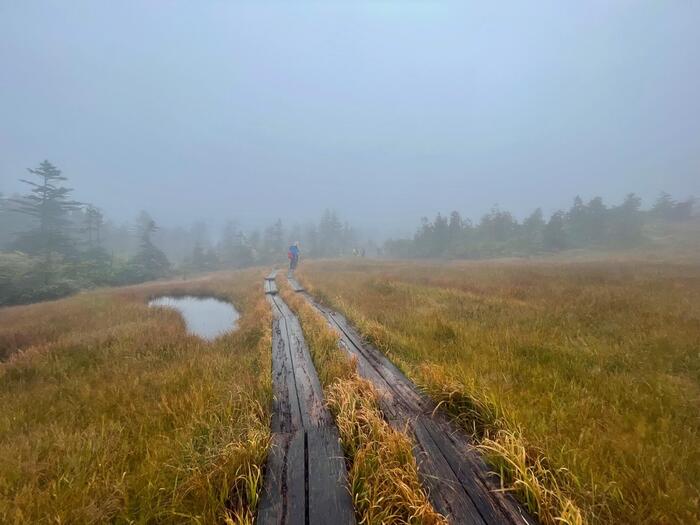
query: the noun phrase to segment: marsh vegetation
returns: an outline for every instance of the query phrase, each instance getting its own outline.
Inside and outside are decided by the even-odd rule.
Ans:
[[[191,281],[168,282],[94,291],[58,301],[0,309],[0,345],[5,361],[0,364],[0,517],[2,523],[190,522],[217,522],[252,519],[269,440],[270,374],[270,312],[260,292],[261,272],[252,271],[214,275]],[[238,330],[209,342],[187,333],[184,321],[175,310],[148,308],[148,297],[169,294],[215,295],[228,298],[241,312]]]

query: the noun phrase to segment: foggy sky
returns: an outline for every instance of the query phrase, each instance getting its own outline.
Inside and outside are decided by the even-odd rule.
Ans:
[[[420,217],[454,209],[476,219],[496,203],[520,216],[541,205],[548,212],[568,206],[576,193],[587,199],[601,193],[608,203],[619,202],[628,191],[636,191],[648,202],[664,189],[679,198],[700,193],[700,3],[691,1],[412,2],[173,2],[0,0],[0,191],[7,193],[23,189],[16,180],[46,157],[65,171],[78,199],[93,202],[113,218],[127,221],[143,208],[164,224],[186,224],[202,218],[215,224],[231,217],[251,227],[279,216],[289,223],[317,216],[324,207],[332,207],[358,225],[386,233],[412,232]]]

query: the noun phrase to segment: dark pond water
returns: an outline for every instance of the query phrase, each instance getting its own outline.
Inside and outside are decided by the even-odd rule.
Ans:
[[[239,314],[232,304],[213,298],[206,298],[190,296],[178,297],[163,296],[149,301],[149,306],[174,308],[180,312],[184,319],[189,332],[207,340],[212,340],[225,333],[235,330]]]

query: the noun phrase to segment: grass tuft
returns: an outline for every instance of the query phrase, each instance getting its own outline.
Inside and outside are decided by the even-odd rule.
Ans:
[[[442,524],[447,522],[432,506],[420,484],[416,462],[412,452],[412,443],[406,433],[391,428],[383,418],[378,405],[376,391],[368,381],[357,376],[337,381],[327,388],[328,403],[337,423],[345,452],[351,465],[349,475],[355,507],[362,523],[411,524]]]

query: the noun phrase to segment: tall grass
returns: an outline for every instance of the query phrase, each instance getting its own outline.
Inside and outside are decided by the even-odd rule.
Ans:
[[[700,520],[700,320],[700,266],[622,262],[595,262],[383,263],[361,262],[348,263],[307,263],[299,276],[319,295],[346,313],[366,336],[478,436],[494,464],[534,508],[549,509],[551,517],[577,522],[575,507],[592,523],[693,523]]]
[[[427,364],[420,367],[421,384],[424,390],[464,428],[471,432],[477,443],[477,447],[485,456],[501,480],[501,489],[514,493],[528,511],[537,516],[540,522],[547,525],[581,525],[584,521],[583,514],[571,497],[575,480],[565,468],[554,468],[541,450],[526,440],[522,431],[509,415],[503,405],[490,392],[473,384],[460,384],[447,377],[442,368],[434,365]]]
[[[412,450],[411,440],[405,432],[391,428],[383,418],[379,408],[376,391],[371,384],[355,375],[351,378],[338,380],[328,387],[327,392],[329,406],[338,426],[346,455],[350,463],[349,475],[354,504],[361,523],[374,524],[443,524],[448,522],[431,506],[419,480],[417,466]]]
[[[287,283],[281,283],[281,292],[284,299],[299,316],[304,334],[321,381],[328,404],[337,425],[348,463],[350,488],[358,523],[384,525],[421,524],[429,525],[446,523],[445,519],[434,510],[420,484],[416,462],[412,452],[412,442],[406,432],[391,428],[383,418],[377,400],[377,394],[372,384],[358,377],[355,368],[355,363],[338,348],[339,336],[328,325],[325,319],[302,298],[292,292]]]
[[[0,523],[213,522],[251,522],[256,505],[269,441],[270,371],[270,311],[260,292],[261,272],[250,271],[217,275],[196,281],[164,283],[92,292],[49,303],[0,309],[0,348],[10,357],[0,365]],[[149,296],[186,293],[228,297],[242,312],[238,330],[208,343],[186,333],[182,319],[173,311],[146,307]]]

